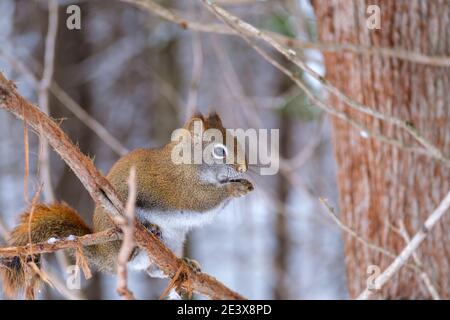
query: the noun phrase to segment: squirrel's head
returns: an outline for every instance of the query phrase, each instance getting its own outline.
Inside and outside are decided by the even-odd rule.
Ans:
[[[237,138],[223,126],[221,119],[217,113],[212,113],[206,116],[196,112],[187,122],[184,126],[185,132],[188,133],[189,140],[183,140],[186,145],[184,145],[183,152],[190,150],[191,154],[185,158],[185,164],[193,164],[199,172],[201,179],[209,183],[224,183],[236,178],[243,173],[247,171],[248,167],[247,159],[243,147],[239,143]]]

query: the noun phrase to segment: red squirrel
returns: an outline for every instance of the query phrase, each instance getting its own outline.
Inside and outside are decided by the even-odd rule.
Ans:
[[[160,148],[150,149],[137,149],[122,157],[115,163],[106,177],[122,198],[126,200],[128,192],[127,181],[131,167],[135,165],[137,190],[136,207],[136,217],[148,230],[157,234],[165,244],[180,257],[186,233],[192,228],[204,225],[212,221],[219,211],[230,199],[245,195],[253,190],[253,184],[245,179],[241,178],[241,174],[247,171],[248,165],[245,157],[239,161],[239,156],[232,164],[216,161],[198,164],[175,164],[171,157],[177,142],[172,141]],[[33,243],[45,241],[51,238],[64,238],[71,235],[81,236],[115,227],[102,208],[97,206],[94,212],[92,229],[82,220],[75,210],[62,203],[39,204],[34,207],[30,222],[28,212],[22,213],[19,225],[11,232],[9,245],[20,246],[28,244],[30,230]],[[4,291],[8,297],[16,297],[24,291],[26,298],[34,298],[41,281],[37,274],[25,272],[24,260],[18,257],[3,260],[0,270]],[[115,272],[121,240],[82,248],[90,263],[100,271],[107,272]],[[201,130],[216,129],[220,131],[225,139],[230,138],[218,114],[214,113],[207,116],[197,114],[190,118],[183,128],[194,132],[194,123],[200,123]],[[130,268],[147,271],[150,276],[159,277],[163,276],[159,269],[151,263],[146,253],[136,248],[129,262]],[[222,156],[227,149],[222,143],[219,148],[211,150]],[[32,258],[39,267],[40,258],[38,254]],[[235,142],[235,149],[240,148],[235,137],[231,137]],[[192,262],[191,267],[196,268],[196,264]]]

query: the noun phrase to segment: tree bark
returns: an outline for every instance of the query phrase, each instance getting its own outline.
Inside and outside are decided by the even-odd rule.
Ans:
[[[359,132],[340,120],[333,120],[334,143],[340,199],[340,209],[342,220],[371,242],[398,253],[406,243],[393,229],[392,225],[398,226],[398,220],[404,221],[409,233],[414,234],[429,213],[433,211],[450,188],[450,170],[435,161],[394,148],[373,139],[364,139],[364,133]],[[421,65],[381,56],[371,56],[342,52],[325,54],[327,78],[347,95],[358,101],[385,113],[394,115],[408,121],[417,128],[448,157],[450,153],[450,68]],[[427,1],[391,0],[366,1],[362,0],[313,1],[318,21],[319,37],[322,42],[358,44],[368,46],[399,48],[430,55],[450,56],[450,2],[445,0]],[[449,231],[450,217],[445,216],[418,252],[422,259],[426,271],[436,286],[442,298],[450,299],[450,254],[450,235]],[[356,297],[366,286],[368,275],[366,271],[369,265],[377,265],[383,270],[391,259],[364,247],[349,235],[345,235],[345,249],[348,285],[351,296]],[[384,298],[431,298],[418,275],[404,268],[377,296]],[[387,135],[412,143],[413,141],[405,132],[367,116],[357,115],[332,96],[329,101],[332,106],[345,111],[363,121],[371,129],[378,130]],[[369,30],[365,22],[369,16],[366,12],[367,6],[377,4],[381,10],[381,30]]]

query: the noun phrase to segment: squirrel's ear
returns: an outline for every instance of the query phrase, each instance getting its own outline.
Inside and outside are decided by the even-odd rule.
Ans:
[[[210,128],[214,128],[219,129],[223,128],[222,122],[220,116],[215,112],[211,112],[213,113],[210,113],[207,119],[208,127]]]
[[[194,132],[194,130],[196,126],[200,128],[202,133],[204,131],[205,123],[204,124],[205,121],[203,115],[200,113],[195,113],[187,122],[184,126],[184,128],[192,132]]]

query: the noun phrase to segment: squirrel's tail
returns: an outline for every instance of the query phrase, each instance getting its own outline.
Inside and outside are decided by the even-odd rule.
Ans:
[[[26,245],[30,242],[35,243],[46,241],[51,238],[64,238],[71,235],[80,236],[91,233],[91,230],[74,210],[65,204],[56,203],[48,206],[41,204],[35,205],[33,209],[28,211],[21,215],[19,224],[11,233],[8,244],[12,246],[22,246]],[[0,279],[3,284],[3,289],[6,295],[11,298],[17,297],[19,293],[24,292],[27,299],[33,299],[35,291],[39,286],[41,281],[38,273],[29,269],[29,263],[33,261],[38,268],[40,265],[40,255],[26,256],[0,259]]]

